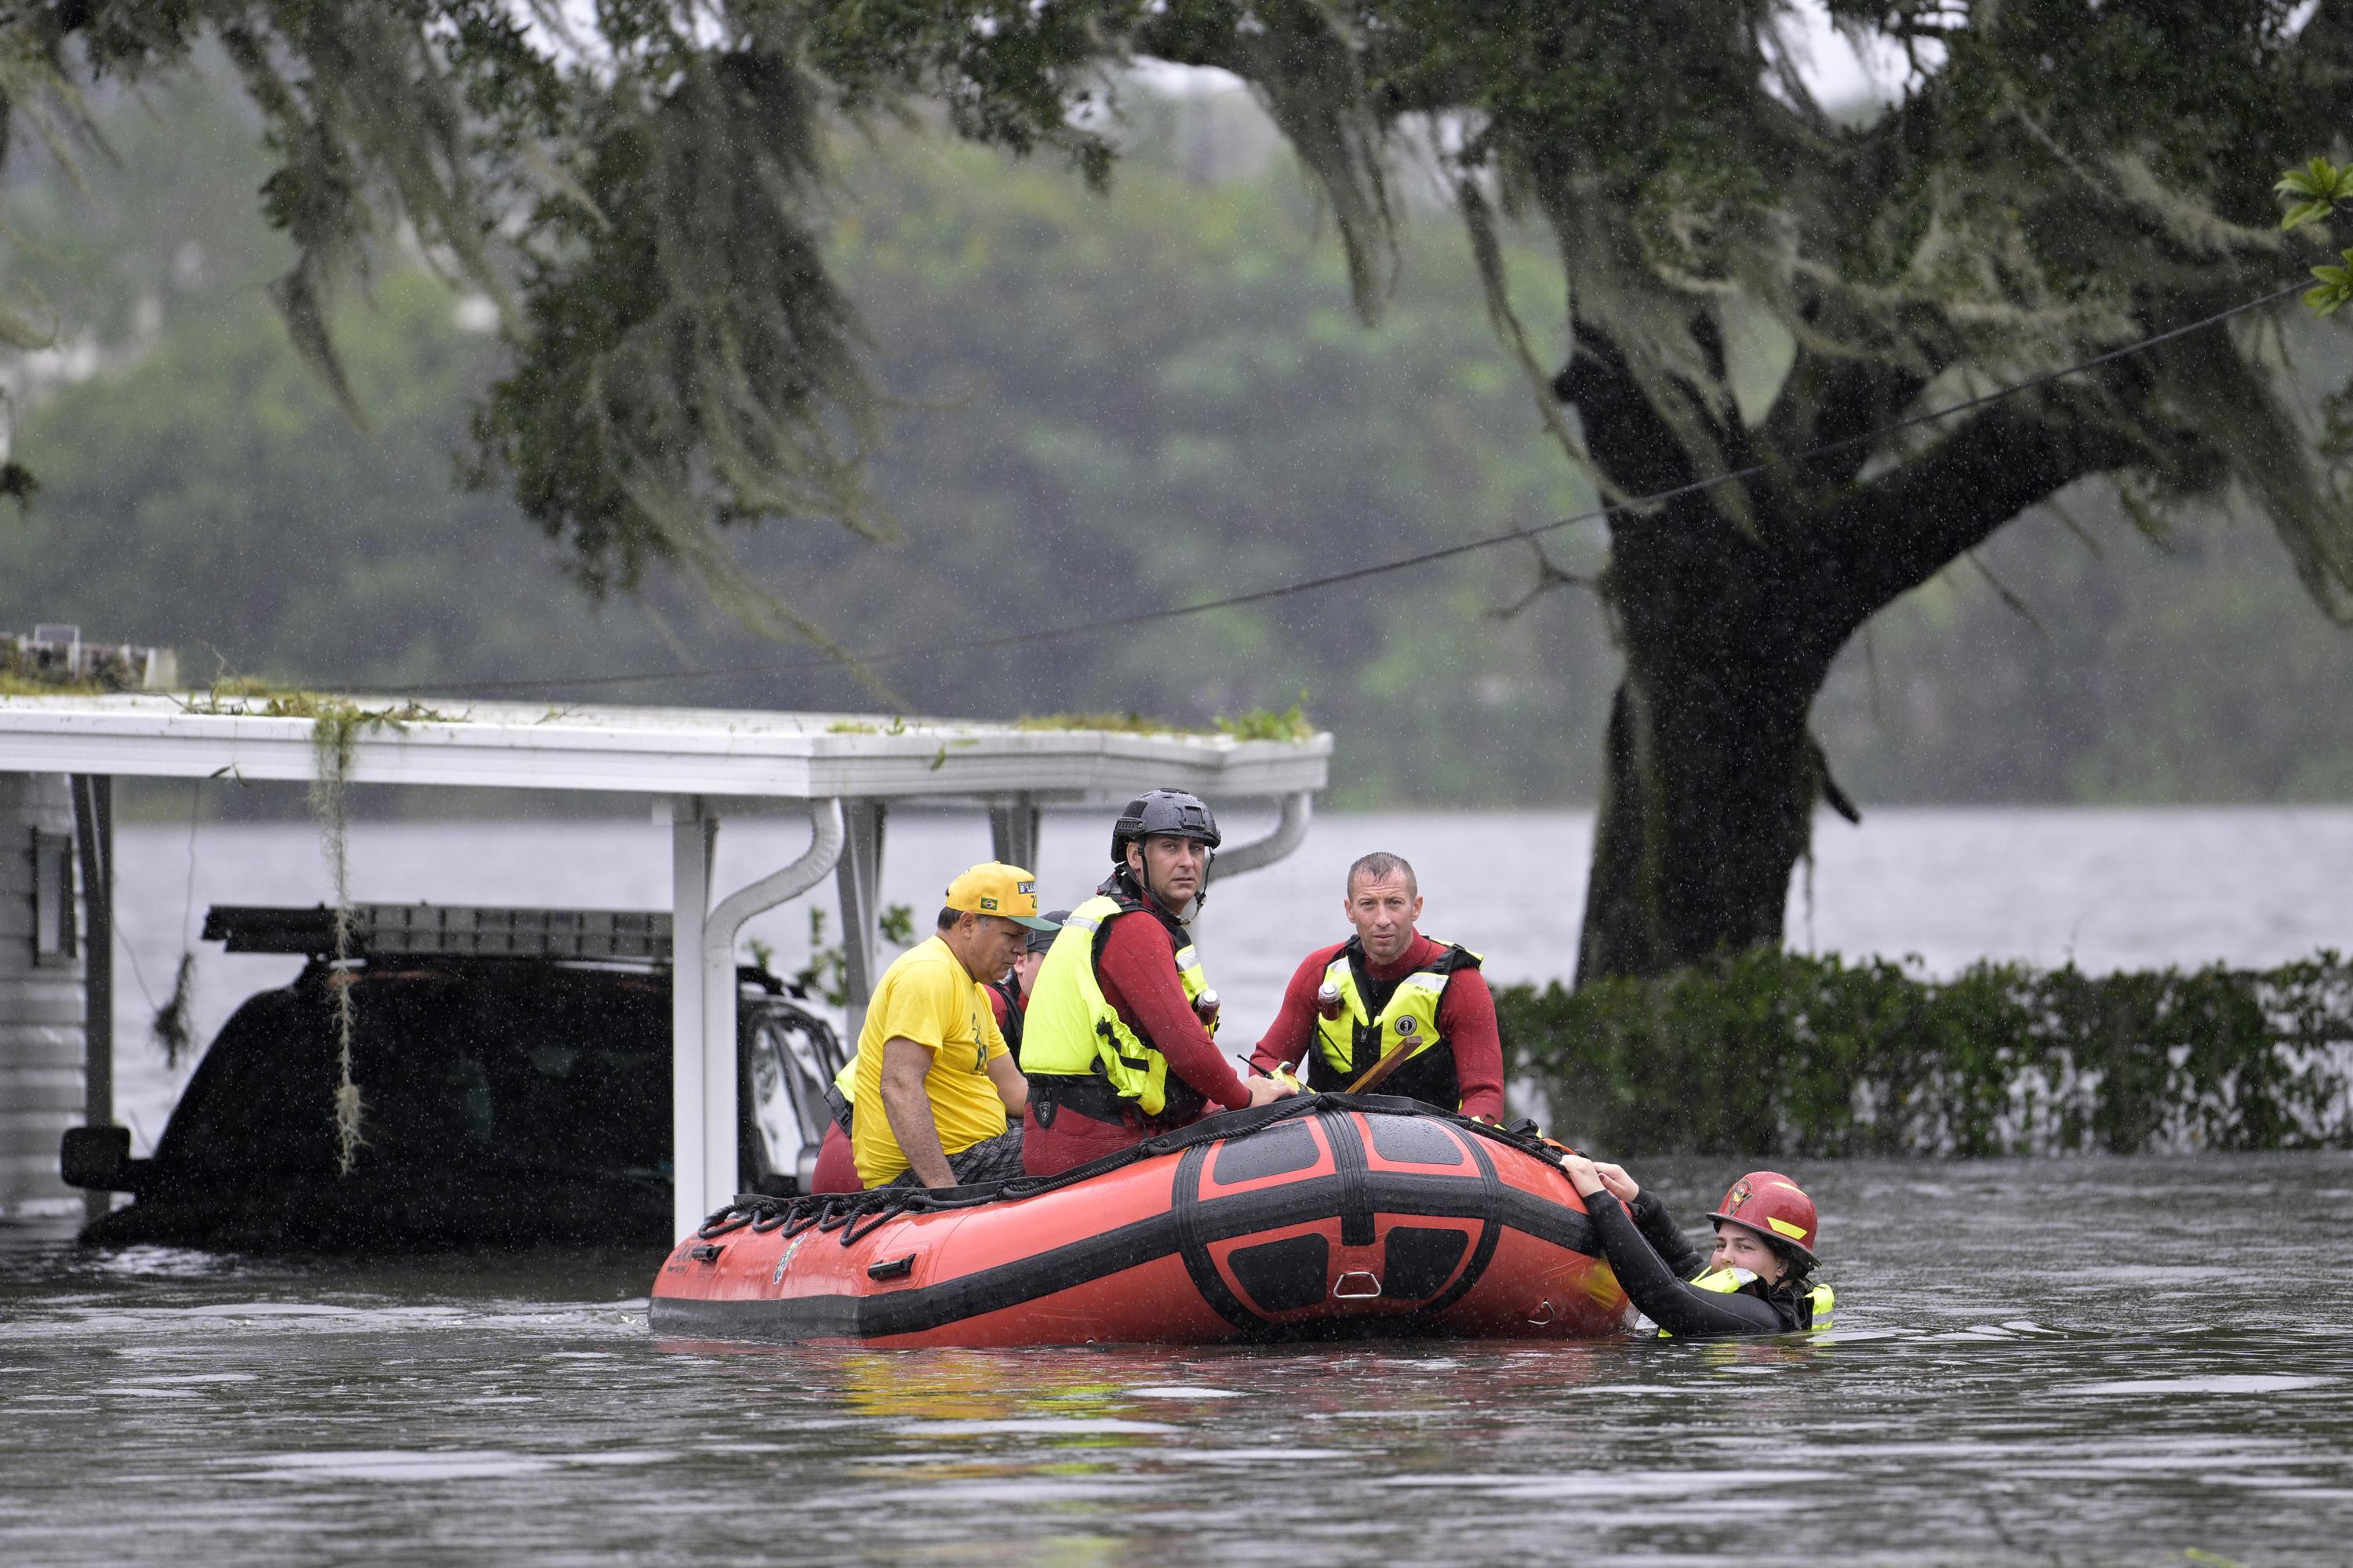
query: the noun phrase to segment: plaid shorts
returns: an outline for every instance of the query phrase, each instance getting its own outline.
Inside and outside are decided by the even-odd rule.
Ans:
[[[1023,1175],[1022,1128],[1017,1125],[1006,1132],[947,1156],[952,1173],[959,1185],[993,1184]],[[892,1182],[892,1186],[920,1187],[924,1184],[911,1169]]]

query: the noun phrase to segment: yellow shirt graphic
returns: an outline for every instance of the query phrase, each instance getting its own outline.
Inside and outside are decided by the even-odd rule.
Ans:
[[[885,1041],[907,1038],[931,1049],[934,1060],[923,1082],[944,1154],[953,1154],[1008,1131],[1007,1107],[987,1071],[988,1062],[1008,1053],[981,984],[969,976],[945,944],[935,936],[900,956],[885,971],[874,992],[858,1043],[853,1151],[860,1180],[869,1188],[886,1184],[910,1169],[883,1109],[881,1084]]]

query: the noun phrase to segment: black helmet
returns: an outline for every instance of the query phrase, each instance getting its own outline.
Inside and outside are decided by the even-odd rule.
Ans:
[[[1153,789],[1131,800],[1115,822],[1111,845],[1111,859],[1117,864],[1125,865],[1127,845],[1135,840],[1155,836],[1169,836],[1194,840],[1213,850],[1221,843],[1221,836],[1210,809],[1195,795],[1178,790]]]
[[[1052,923],[1053,929],[1030,929],[1026,932],[1026,951],[1030,954],[1040,954],[1049,951],[1059,934],[1059,929],[1069,918],[1071,912],[1066,909],[1046,911],[1040,918]]]

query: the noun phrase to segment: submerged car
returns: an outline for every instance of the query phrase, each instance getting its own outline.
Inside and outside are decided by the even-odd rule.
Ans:
[[[544,1241],[665,1245],[671,1239],[671,980],[668,914],[364,905],[354,909],[341,962],[331,910],[219,906],[208,911],[204,934],[233,953],[303,953],[310,960],[292,984],[249,997],[230,1017],[198,1065],[149,1160],[130,1160],[127,1128],[75,1128],[66,1136],[61,1167],[69,1184],[132,1193],[134,1201],[84,1227],[83,1240],[269,1251],[501,1246]],[[837,1032],[790,986],[761,969],[739,969],[739,1186],[783,1197],[801,1190],[829,1121],[824,1093],[845,1059]],[[352,1077],[362,1094],[361,1140],[349,1171],[340,1171],[336,1114],[341,991],[350,1001]]]

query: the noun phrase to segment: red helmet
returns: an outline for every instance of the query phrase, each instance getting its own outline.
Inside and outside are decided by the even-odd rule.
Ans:
[[[1784,1173],[1760,1170],[1743,1176],[1728,1190],[1718,1211],[1710,1214],[1711,1220],[1741,1225],[1770,1242],[1791,1247],[1810,1263],[1816,1261],[1812,1246],[1818,1235],[1818,1219],[1814,1202]]]

